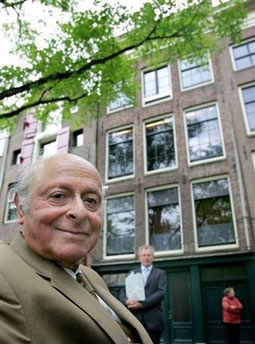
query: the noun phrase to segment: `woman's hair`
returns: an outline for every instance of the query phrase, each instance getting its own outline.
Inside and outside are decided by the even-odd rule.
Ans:
[[[223,290],[225,291],[223,292],[224,296],[228,296],[230,292],[234,290],[233,287],[229,287]]]

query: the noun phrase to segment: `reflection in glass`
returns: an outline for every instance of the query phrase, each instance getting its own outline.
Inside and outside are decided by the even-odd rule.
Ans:
[[[198,246],[200,247],[217,245],[232,244],[236,243],[233,219],[227,178],[213,181],[198,183],[193,185],[193,192],[195,203],[196,221],[198,242]]]
[[[165,118],[155,122],[147,123],[146,126],[146,143],[147,155],[146,153],[147,161],[147,171],[167,168],[176,166],[176,161],[174,139],[173,122],[172,118]]]
[[[191,162],[213,158],[223,156],[223,149],[218,119],[216,107],[215,105],[209,107],[198,109],[186,113],[186,120],[188,133],[189,153]]]
[[[129,254],[134,252],[134,243],[135,223],[134,200],[134,196],[126,196],[113,199],[108,199],[107,202],[107,240],[106,238],[107,255],[112,255]]]
[[[125,176],[133,174],[133,129],[127,129],[122,131],[110,133],[108,135],[109,153],[108,160],[109,158],[108,177],[110,179]]]
[[[178,188],[172,188],[169,189],[154,191],[147,192],[148,212],[149,233],[150,239],[150,244],[154,247],[155,251],[179,250],[181,247],[180,218],[180,208],[179,203]]]

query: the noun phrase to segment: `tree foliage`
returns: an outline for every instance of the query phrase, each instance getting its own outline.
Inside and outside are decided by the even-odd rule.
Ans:
[[[226,38],[230,37],[234,43],[240,38],[241,26],[246,14],[241,0],[220,3],[214,8],[209,0],[186,0],[186,6],[176,11],[179,1],[163,0],[145,1],[138,11],[130,11],[129,5],[94,0],[94,5],[86,9],[81,6],[88,1],[68,0],[13,0],[5,1],[1,0],[0,5],[1,18],[6,18],[2,26],[3,32],[11,43],[12,53],[16,58],[15,63],[7,63],[1,67],[0,84],[0,125],[4,127],[15,121],[19,115],[35,108],[37,118],[45,122],[50,112],[60,109],[64,119],[70,120],[74,123],[85,122],[86,116],[98,114],[97,109],[105,106],[119,94],[123,93],[133,100],[136,90],[136,63],[140,58],[149,66],[155,66],[160,63],[190,56],[201,57],[207,51],[218,51]],[[76,108],[80,109],[74,114]]]

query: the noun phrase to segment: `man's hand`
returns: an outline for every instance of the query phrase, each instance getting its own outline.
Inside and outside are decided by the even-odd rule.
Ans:
[[[142,307],[142,306],[141,302],[140,302],[136,300],[128,299],[126,302],[126,304],[128,308],[134,310],[143,308]]]

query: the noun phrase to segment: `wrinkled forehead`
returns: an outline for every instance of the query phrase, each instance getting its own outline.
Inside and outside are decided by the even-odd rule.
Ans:
[[[62,177],[73,177],[88,178],[94,181],[101,190],[102,184],[100,175],[96,168],[89,162],[85,160],[80,158],[67,155],[60,155],[52,159],[46,159],[41,161],[33,172],[33,176],[31,182],[31,187],[33,190],[40,184],[47,180]]]

